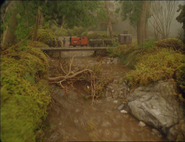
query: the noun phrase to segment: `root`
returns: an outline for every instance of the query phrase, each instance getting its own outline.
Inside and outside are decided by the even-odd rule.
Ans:
[[[64,75],[62,76],[52,77],[48,77],[49,84],[50,83],[55,83],[60,85],[62,89],[63,88],[67,94],[67,91],[68,93],[67,87],[63,86],[62,83],[63,82],[76,77],[76,76],[81,74],[84,73],[88,73],[90,75],[91,89],[92,105],[93,105],[94,100],[96,93],[95,94],[96,86],[95,73],[91,70],[87,68],[84,69],[79,71],[75,72],[72,71],[72,67],[73,61],[75,56],[73,56],[71,60],[69,65],[69,69],[68,72],[65,71],[62,64],[60,62],[60,67]]]

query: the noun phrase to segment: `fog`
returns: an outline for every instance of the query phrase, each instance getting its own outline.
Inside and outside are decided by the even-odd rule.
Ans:
[[[133,34],[132,35],[133,40],[137,39],[137,33],[136,29],[131,26],[128,19],[126,21],[122,21],[122,19],[119,15],[118,22],[116,24],[112,24],[113,31],[118,34],[124,33],[122,32],[124,31],[128,31],[129,34]],[[183,26],[182,22],[181,25],[176,19],[176,18],[180,13],[181,12],[177,12],[178,8],[179,3],[180,4],[184,5],[185,3],[185,1],[177,1],[174,12],[175,12],[174,17],[173,15],[172,20],[170,28],[170,32],[168,37],[171,38],[175,38],[177,37],[179,32],[182,33],[183,33],[182,24]],[[148,20],[148,32],[149,38],[153,39],[155,37],[153,24],[154,20],[153,16],[152,18],[151,16]],[[106,30],[107,28],[107,26],[105,25],[103,26],[99,26],[98,30]],[[115,10],[115,7],[114,8]]]

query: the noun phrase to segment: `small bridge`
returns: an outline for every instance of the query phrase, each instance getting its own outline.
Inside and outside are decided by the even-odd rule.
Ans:
[[[109,48],[107,47],[36,47],[44,51],[93,51],[106,50]]]
[[[107,47],[36,47],[42,50],[43,51],[58,51],[59,53],[59,60],[61,60],[61,52],[64,51],[94,51],[95,55],[97,51],[107,50],[109,48]]]

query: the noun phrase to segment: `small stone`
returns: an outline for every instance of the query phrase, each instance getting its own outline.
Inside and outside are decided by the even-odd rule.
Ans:
[[[119,94],[122,95],[125,93],[122,91],[120,91]]]
[[[126,86],[126,84],[127,83],[123,82],[123,85]]]
[[[118,81],[119,80],[114,80],[114,84],[115,82],[117,85]]]
[[[106,100],[109,101],[111,100],[111,97],[107,97]]]
[[[81,110],[78,109],[76,109],[75,112],[77,113]]]
[[[160,135],[161,134],[158,130],[154,129],[152,129],[152,132],[157,135]]]
[[[125,110],[122,110],[119,112],[124,113],[129,113]]]
[[[138,126],[143,127],[147,125],[144,123],[144,122],[140,121],[138,125]]]
[[[118,103],[118,100],[114,100],[113,103]]]
[[[118,106],[117,110],[118,108],[118,110],[122,110],[125,105],[124,104],[120,104],[122,105]]]
[[[114,91],[115,90],[112,90],[112,94]]]

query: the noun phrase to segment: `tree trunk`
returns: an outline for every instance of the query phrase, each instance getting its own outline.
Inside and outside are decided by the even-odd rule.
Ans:
[[[147,20],[145,27],[145,39],[148,39],[149,38],[148,33],[148,22]]]
[[[108,19],[108,24],[109,30],[110,38],[113,39],[113,34],[111,21],[110,17],[110,13],[108,7],[107,1],[103,1],[105,2],[105,8],[107,9]]]
[[[34,39],[32,40],[36,41],[37,40],[38,32],[39,25],[40,17],[40,5],[38,8],[36,20],[36,29],[34,35]]]
[[[107,36],[111,35],[109,34],[110,32],[109,31],[109,27],[107,23]]]
[[[3,32],[3,36],[1,45],[3,48],[4,49],[9,45],[15,44],[16,35],[15,37],[14,32],[16,29],[16,27],[18,23],[17,24],[16,14],[17,16],[17,11],[14,10],[15,7],[17,3],[17,1],[11,1],[7,8],[6,9],[6,14],[8,11],[12,11],[12,16],[11,14],[10,19],[6,20],[8,21],[8,26],[7,26],[5,31]],[[7,18],[9,18],[5,16],[5,20]]]
[[[42,12],[40,15],[40,24],[39,22],[40,28],[42,28],[43,24],[43,22],[44,18]]]
[[[142,7],[142,11],[139,19],[137,23],[137,39],[138,45],[141,44],[143,45],[145,37],[145,33],[146,23],[146,16],[147,6],[146,8],[147,1],[143,1]]]

